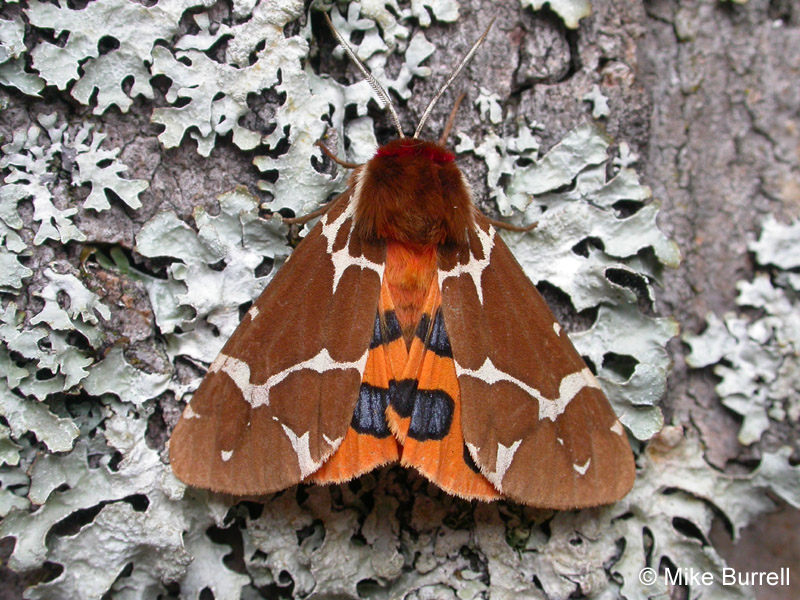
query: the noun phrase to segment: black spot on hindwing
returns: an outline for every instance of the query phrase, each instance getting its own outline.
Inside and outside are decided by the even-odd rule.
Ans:
[[[372,338],[370,342],[370,349],[373,349],[381,345],[390,343],[393,341],[402,337],[402,330],[395,314],[394,311],[387,311],[384,316],[382,321],[380,312],[376,313]]]
[[[423,313],[418,326],[415,335],[423,341],[426,349],[432,351],[439,356],[448,358],[452,358],[452,350],[445,326],[442,309],[437,309],[432,324],[429,315]]]
[[[414,401],[408,433],[409,437],[420,441],[435,440],[441,440],[449,433],[453,418],[455,404],[452,398],[445,392],[441,390],[421,390],[417,389],[414,395]]]
[[[414,399],[414,395],[416,391],[417,381],[413,379],[406,379],[401,381],[391,380],[389,384],[389,398],[392,406],[397,414],[402,418],[408,418],[411,414],[413,407]]]
[[[453,399],[445,392],[441,390],[418,390],[416,380],[406,379],[398,382],[390,381],[390,403],[397,414],[402,418],[410,418],[408,436],[418,441],[441,440],[448,434],[452,423],[455,405]]]
[[[430,327],[430,317],[427,313],[423,313],[420,319],[419,323],[415,332],[415,336],[422,340],[423,344],[427,338]]]
[[[466,442],[463,447],[463,457],[464,461],[469,469],[478,474],[481,474],[480,468],[478,467],[469,451]]]
[[[366,383],[362,383],[359,391],[359,395],[351,423],[351,427],[360,434],[368,434],[378,438],[384,438],[390,435],[385,413],[389,400],[389,390],[371,385]]]

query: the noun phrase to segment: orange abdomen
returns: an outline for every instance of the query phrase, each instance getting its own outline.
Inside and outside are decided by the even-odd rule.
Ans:
[[[436,274],[436,246],[416,247],[392,240],[388,240],[387,245],[385,280],[395,308],[396,315],[401,326],[407,345],[410,343],[422,314],[424,302],[433,278]]]

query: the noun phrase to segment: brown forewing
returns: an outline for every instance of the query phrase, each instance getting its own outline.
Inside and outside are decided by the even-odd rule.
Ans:
[[[519,502],[536,506],[563,509],[610,503],[624,496],[633,484],[635,468],[628,440],[610,405],[545,302],[497,234],[488,252],[490,260],[478,277],[483,301],[469,272],[442,279],[442,304],[455,362],[460,366],[459,382],[462,396],[462,426],[465,439],[477,464],[503,494]],[[470,232],[470,248],[442,248],[439,258],[439,270],[446,273],[458,265],[477,267],[484,250],[477,232]],[[558,399],[562,392],[576,392],[559,415],[540,417],[540,402],[530,390],[546,399]],[[485,239],[492,228],[482,214],[475,219]]]
[[[254,406],[244,398],[240,376],[235,379],[235,368],[211,369],[192,399],[170,439],[170,460],[176,476],[187,484],[236,495],[258,495],[280,490],[298,482],[330,455],[349,427],[362,377],[355,363],[362,365],[371,338],[381,282],[377,270],[347,264],[348,257],[363,257],[380,266],[386,252],[381,244],[366,244],[347,237],[353,218],[344,220],[338,230],[323,235],[322,223],[333,224],[348,207],[350,193],[344,194],[306,237],[259,298],[221,351],[233,360],[228,363],[248,365],[250,386],[260,386],[279,373],[286,376],[269,390],[269,402],[260,397]],[[345,266],[335,294],[333,288],[334,270],[329,239],[334,253],[347,247],[345,255],[337,258]],[[312,361],[317,356],[317,368],[296,368],[306,361]]]

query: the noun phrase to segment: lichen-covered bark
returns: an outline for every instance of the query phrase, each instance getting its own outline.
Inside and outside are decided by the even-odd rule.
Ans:
[[[753,265],[746,245],[758,235],[759,225],[769,213],[790,221],[800,215],[800,169],[798,161],[797,130],[800,125],[800,98],[792,83],[800,68],[800,50],[795,42],[800,16],[792,3],[753,1],[743,4],[692,2],[676,6],[665,1],[646,4],[650,34],[640,53],[644,60],[644,77],[657,100],[654,106],[647,167],[655,195],[666,199],[664,228],[673,234],[686,251],[682,270],[665,275],[664,305],[679,317],[686,331],[701,330],[707,311],[720,315],[732,309],[738,281],[751,277]],[[671,396],[677,416],[684,420],[690,417],[702,431],[709,446],[708,459],[721,468],[729,460],[755,458],[759,449],[743,450],[735,440],[736,422],[715,402],[707,373],[687,373],[682,360],[683,348],[676,344],[673,349],[677,359]],[[772,433],[763,441],[768,448],[792,441],[791,430]]]
[[[5,3],[0,10],[0,126],[5,184],[16,171],[27,190],[11,205],[0,195],[4,272],[0,289],[0,410],[0,506],[8,515],[1,531],[17,537],[11,567],[0,570],[0,598],[17,598],[26,585],[34,598],[78,597],[90,591],[128,597],[198,597],[205,587],[217,598],[272,596],[459,598],[643,597],[668,590],[638,584],[638,569],[661,561],[718,572],[723,562],[707,541],[714,510],[723,514],[735,533],[772,506],[767,490],[796,506],[800,501],[800,476],[788,459],[797,449],[797,421],[772,419],[758,442],[742,446],[738,416],[719,401],[714,372],[686,366],[687,346],[675,338],[669,346],[673,369],[662,405],[668,427],[641,450],[635,492],[616,506],[577,513],[539,512],[506,503],[476,506],[448,497],[413,472],[388,467],[345,486],[299,488],[258,506],[225,502],[184,488],[170,476],[163,447],[186,398],[250,298],[258,294],[299,233],[268,219],[270,206],[301,213],[342,188],[342,170],[306,160],[317,138],[355,156],[394,136],[394,130],[307,3],[97,0],[88,4]],[[340,25],[353,42],[374,50],[367,64],[390,83],[401,120],[409,131],[450,69],[494,16],[497,20],[484,47],[437,107],[423,134],[437,138],[457,94],[467,92],[450,142],[482,208],[496,216],[527,208],[526,220],[543,220],[534,234],[514,241],[513,248],[532,278],[553,265],[575,265],[572,279],[556,267],[542,289],[565,325],[590,330],[575,341],[596,366],[631,433],[645,441],[661,424],[657,400],[668,364],[661,348],[675,332],[670,315],[689,333],[701,332],[708,315],[737,310],[738,282],[769,268],[747,251],[768,214],[787,221],[800,216],[800,43],[800,12],[792,2],[752,0],[746,3],[592,0],[592,14],[567,27],[587,3],[561,0],[534,12],[528,2],[430,0],[398,4],[366,1]],[[555,162],[567,164],[563,182],[532,200],[523,193],[533,174],[553,175]],[[40,194],[58,232],[45,240],[33,189]],[[640,183],[652,189],[662,230],[680,247],[684,262],[674,270],[675,249],[655,227],[656,206]],[[708,598],[752,598],[751,591],[710,587]],[[86,202],[104,184],[109,208]],[[629,355],[650,368],[645,375],[618,357]],[[607,268],[625,274],[627,285],[604,275]],[[20,135],[37,123],[41,131],[25,142]],[[624,331],[606,332],[597,314]],[[778,568],[765,557],[750,568]],[[3,558],[13,551],[10,537],[0,547]],[[625,188],[620,204],[609,184]],[[619,358],[602,369],[607,351]],[[656,279],[655,308],[647,300]],[[98,558],[107,572],[91,572]]]
[[[797,131],[800,126],[800,99],[795,82],[800,71],[800,47],[795,43],[800,29],[799,7],[790,2],[751,0],[745,4],[704,2],[645,2],[647,34],[640,45],[642,80],[651,92],[653,107],[646,170],[655,195],[665,200],[662,226],[678,241],[685,255],[681,270],[666,273],[661,298],[666,311],[676,316],[687,334],[701,331],[709,311],[720,317],[733,309],[740,281],[752,278],[754,264],[747,245],[759,235],[760,225],[770,214],[787,223],[800,216],[800,154]],[[693,423],[702,434],[709,462],[722,469],[751,464],[764,452],[788,443],[797,451],[797,421],[772,422],[758,443],[745,447],[738,442],[739,418],[721,405],[713,387],[718,381],[709,369],[691,370],[684,361],[686,346],[675,341],[671,347],[675,361],[668,397],[669,407],[677,421]],[[757,525],[751,541],[743,540],[738,565],[754,568],[770,545],[770,532]],[[797,528],[797,511],[783,511],[782,519],[772,521],[772,527]],[[775,560],[797,560],[799,548],[789,545],[789,557]],[[763,589],[762,593],[781,598],[780,591]]]

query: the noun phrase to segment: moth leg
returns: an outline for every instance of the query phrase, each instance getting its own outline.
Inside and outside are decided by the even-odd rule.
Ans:
[[[538,225],[538,221],[526,226],[519,226],[486,217],[488,221],[494,228],[517,232],[528,232],[534,230]]]
[[[315,145],[319,147],[327,157],[337,164],[345,168],[350,169],[354,169],[363,165],[346,161],[345,161],[336,156],[321,140],[315,141]]]
[[[290,218],[282,218],[283,222],[290,225],[301,225],[313,219],[324,215],[332,206],[333,202],[330,202],[323,205],[318,209],[312,212],[302,216]]]

